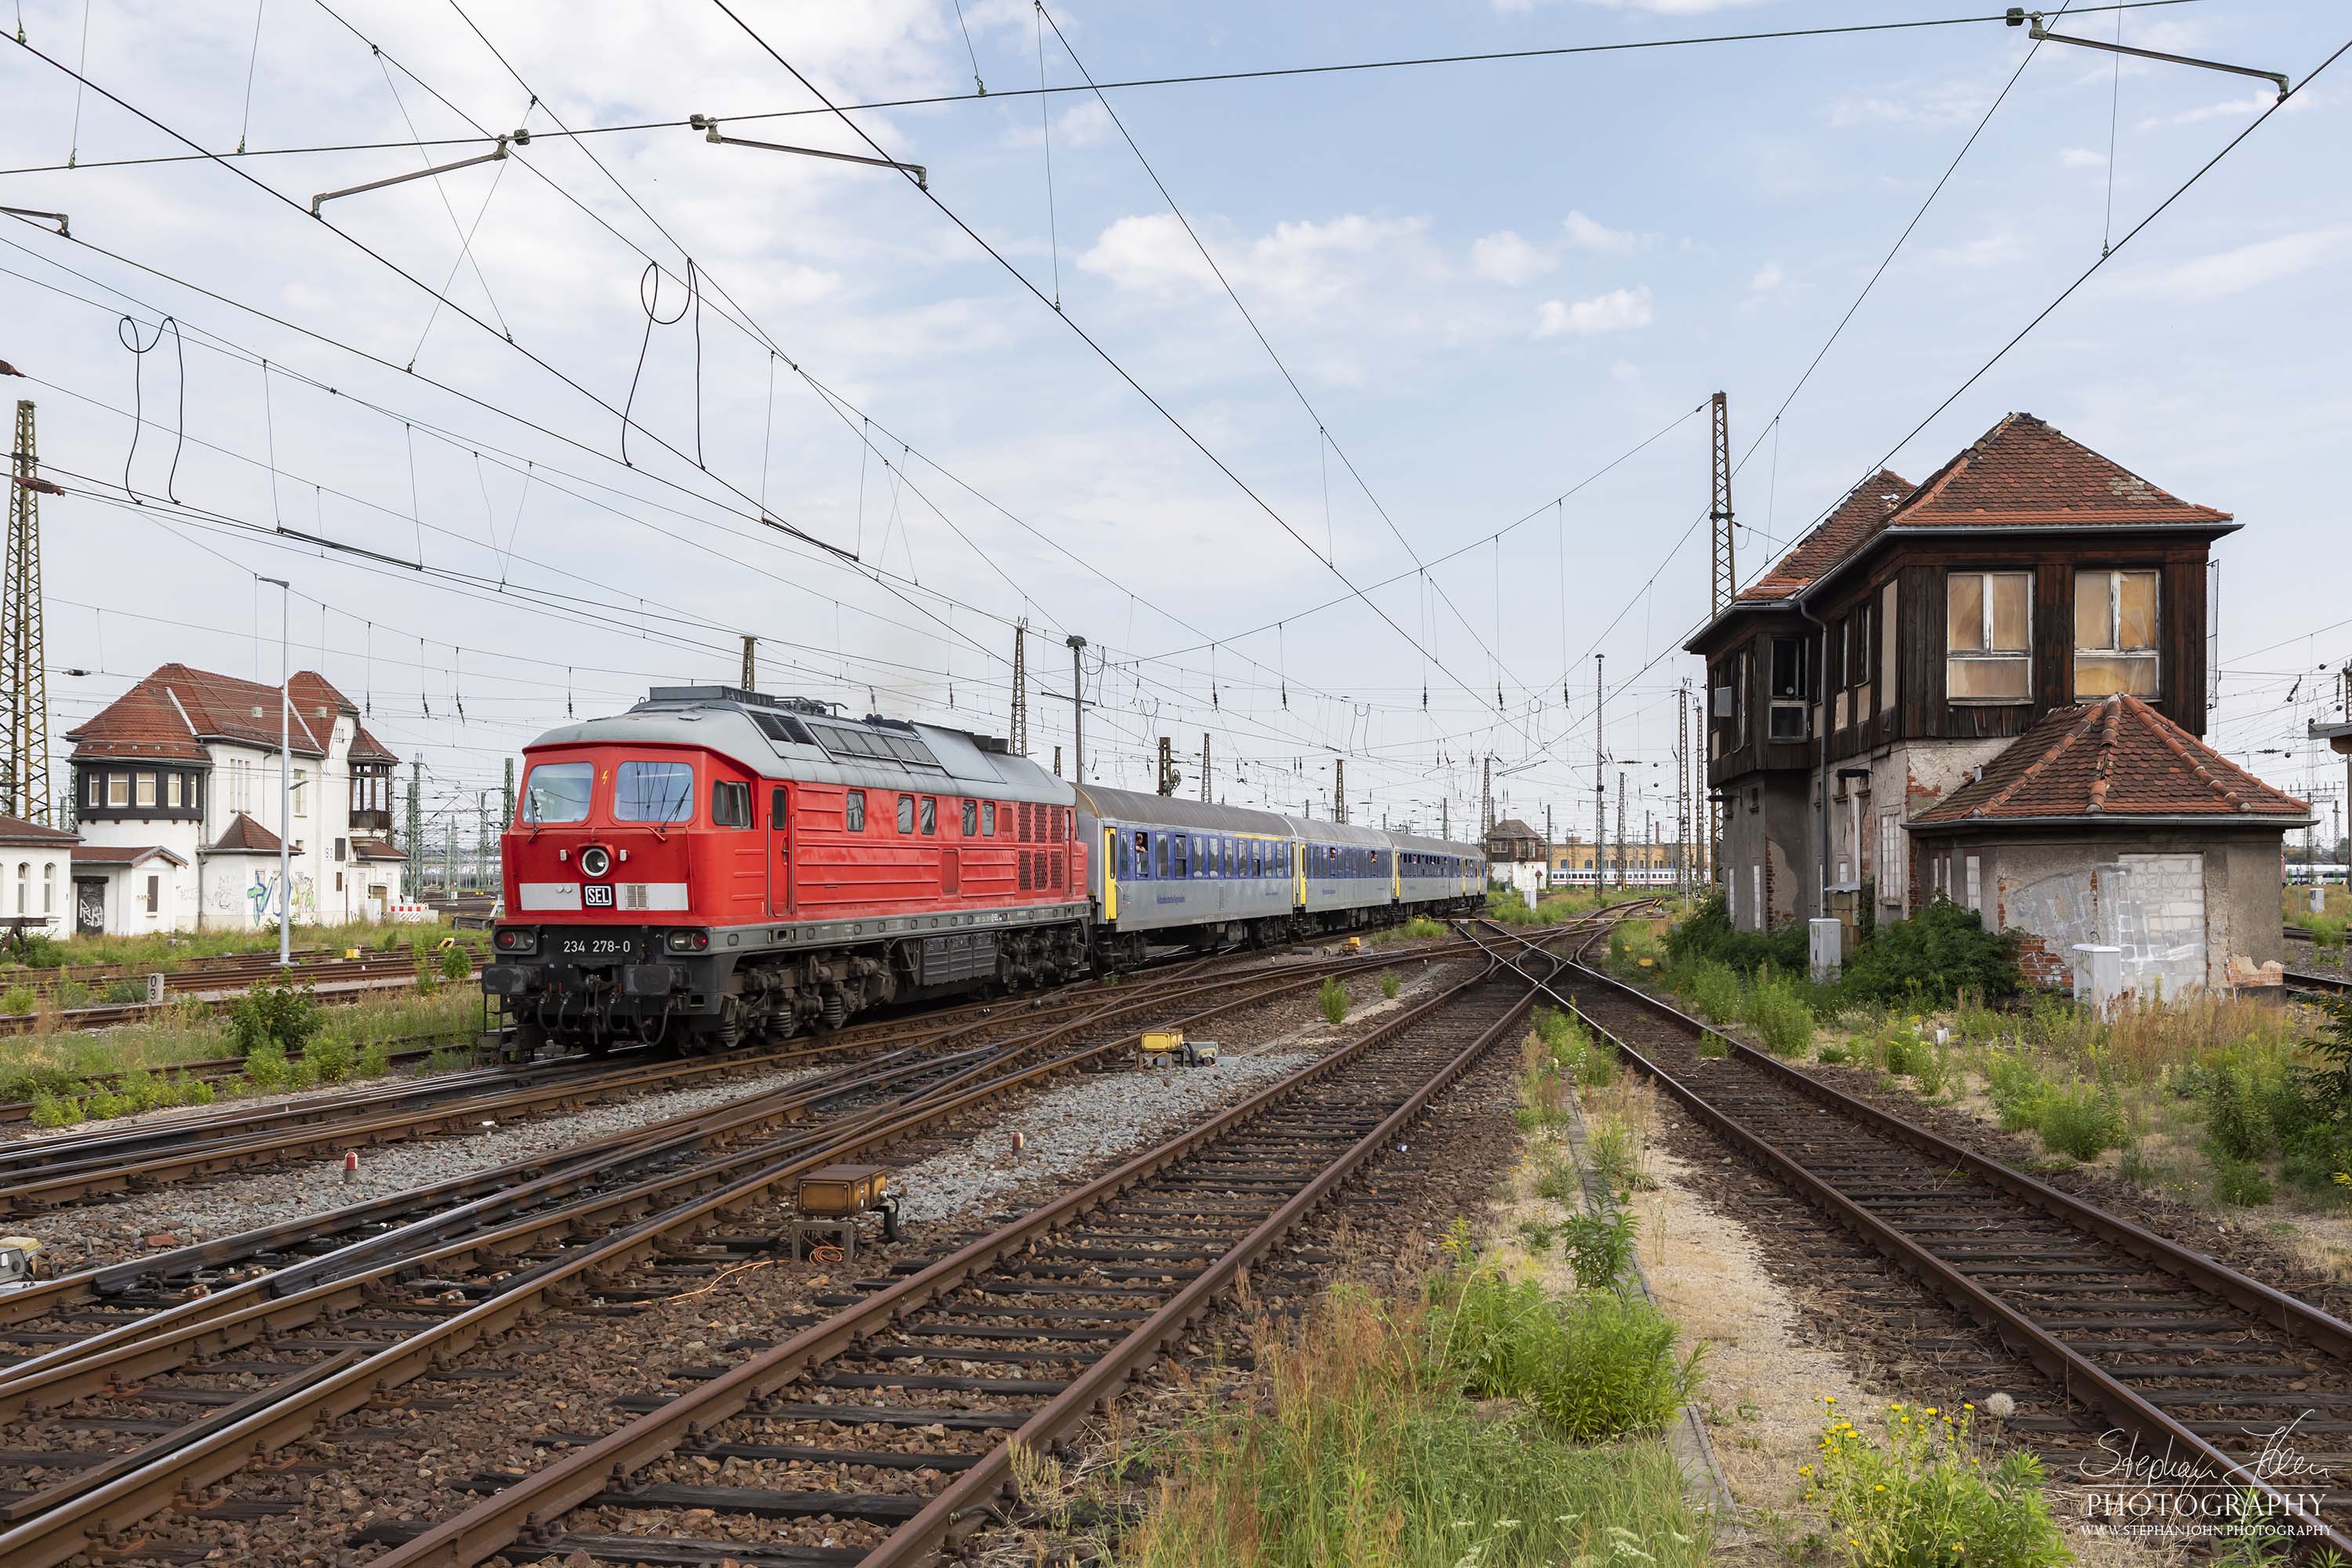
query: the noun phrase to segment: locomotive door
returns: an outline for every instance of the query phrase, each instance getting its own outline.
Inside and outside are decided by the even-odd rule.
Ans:
[[[789,917],[793,908],[792,884],[793,871],[789,830],[790,824],[788,787],[778,784],[772,791],[766,848],[770,914],[776,917]]]

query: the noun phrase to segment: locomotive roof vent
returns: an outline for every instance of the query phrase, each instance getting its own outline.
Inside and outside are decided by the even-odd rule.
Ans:
[[[841,705],[797,696],[777,696],[726,686],[677,686],[651,688],[648,701],[733,705],[784,710],[824,717]]]

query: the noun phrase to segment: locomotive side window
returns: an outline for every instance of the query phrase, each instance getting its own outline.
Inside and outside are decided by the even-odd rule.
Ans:
[[[593,780],[593,764],[587,762],[537,763],[526,778],[520,818],[525,824],[569,824],[586,820]]]
[[[861,790],[849,790],[845,793],[844,821],[845,831],[862,834],[866,826],[866,793]]]
[[[912,835],[915,829],[915,801],[912,795],[902,795],[898,797],[897,811],[897,831],[902,835]]]
[[[920,831],[923,836],[935,836],[937,829],[937,801],[935,797],[924,796],[919,801],[919,818]]]
[[[996,803],[992,801],[981,803],[982,821],[982,833],[983,837],[993,837],[996,832]]]
[[[961,802],[961,833],[965,837],[976,837],[979,811],[978,803],[971,800]]]
[[[622,763],[615,772],[613,816],[615,822],[664,824],[689,822],[692,817],[694,771],[690,763],[646,761]]]
[[[715,781],[712,787],[711,823],[716,827],[749,827],[752,826],[751,796],[750,784],[740,782]]]

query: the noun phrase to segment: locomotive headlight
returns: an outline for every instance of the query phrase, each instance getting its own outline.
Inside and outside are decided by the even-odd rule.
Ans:
[[[499,929],[494,935],[493,945],[500,952],[520,953],[536,951],[537,931],[533,928],[517,926]]]
[[[604,847],[592,845],[580,851],[579,864],[582,874],[593,878],[605,877],[611,868],[611,855]]]
[[[709,949],[710,938],[707,931],[671,931],[667,939],[667,945],[672,952],[698,952]]]

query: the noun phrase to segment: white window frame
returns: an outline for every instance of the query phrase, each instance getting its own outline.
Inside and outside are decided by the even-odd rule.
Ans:
[[[107,776],[106,805],[110,808],[128,808],[131,801],[131,781],[129,773],[110,773]]]
[[[2034,627],[2034,574],[2031,569],[1971,571],[1949,570],[1945,574],[1946,668],[1955,661],[2021,663],[2025,671],[2024,694],[2017,697],[1958,697],[1951,694],[1948,678],[1946,682],[1946,700],[1954,704],[1974,706],[2013,706],[2032,703],[2033,682],[2032,656]],[[1981,650],[1955,649],[1950,645],[1949,584],[1952,579],[1964,575],[1980,578]],[[1995,616],[1992,580],[2009,577],[2021,578],[2025,584],[2023,646],[2021,650],[1991,650]]]
[[[2143,574],[2152,579],[2151,637],[2160,637],[2162,608],[2161,571],[2156,568],[2136,567],[2084,570],[2075,571],[2076,593],[2079,596],[2084,577],[2105,577],[2107,584],[2107,646],[2093,648],[2075,646],[2074,699],[2079,702],[2099,700],[2084,696],[2080,689],[2080,659],[2086,655],[2095,658],[2144,660],[2151,671],[2147,700],[2161,696],[2161,669],[2158,647],[2154,644],[2146,648],[2126,649],[2120,647],[2121,578],[2127,574]]]

